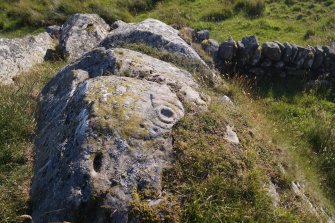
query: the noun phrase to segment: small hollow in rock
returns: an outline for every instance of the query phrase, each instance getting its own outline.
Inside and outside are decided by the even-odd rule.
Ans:
[[[161,108],[161,113],[164,117],[165,116],[169,118],[173,117],[174,114],[173,111],[167,108],[163,108],[162,110]]]

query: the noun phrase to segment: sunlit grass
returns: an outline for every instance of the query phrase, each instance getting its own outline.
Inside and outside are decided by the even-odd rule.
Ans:
[[[63,63],[58,61],[57,63],[46,63],[42,65],[35,66],[32,70],[24,74],[15,80],[15,85],[5,86],[0,86],[0,178],[0,216],[1,222],[7,223],[8,222],[16,223],[22,221],[18,216],[27,213],[30,188],[30,182],[32,175],[33,147],[33,141],[35,129],[35,115],[37,108],[36,98],[44,84],[48,81],[51,75],[58,70]]]

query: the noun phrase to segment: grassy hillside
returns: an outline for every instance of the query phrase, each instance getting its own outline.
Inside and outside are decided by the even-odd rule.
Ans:
[[[49,79],[53,73],[57,71],[63,65],[60,61],[56,63],[48,63],[37,66],[28,74],[16,79],[16,83],[15,87],[11,86],[0,86],[0,222],[6,223],[9,222],[20,222],[21,219],[17,216],[27,213],[28,204],[29,198],[30,182],[32,174],[33,148],[33,141],[35,129],[35,115],[37,107],[36,98],[42,88]]]
[[[228,84],[214,89],[203,88],[212,98],[213,103],[207,112],[186,116],[174,131],[176,158],[175,166],[165,174],[165,189],[180,196],[182,204],[181,213],[183,222],[317,222],[305,207],[301,207],[301,201],[289,190],[292,179],[302,182],[306,185],[306,193],[334,214],[335,188],[335,129],[335,100],[334,89],[317,88],[305,89],[308,80],[289,80],[285,79],[256,81],[235,78],[226,80]],[[248,34],[256,34],[262,42],[269,40],[289,41],[303,45],[312,44],[326,44],[335,40],[335,0],[266,0],[87,0],[83,1],[75,0],[1,0],[0,5],[0,36],[13,37],[41,31],[47,25],[62,24],[69,15],[78,12],[97,13],[110,23],[118,19],[130,22],[152,17],[177,26],[190,26],[197,29],[210,29],[212,38],[221,41],[230,36],[239,39]],[[36,96],[51,74],[57,71],[65,63],[55,62],[35,67],[27,76],[16,80],[16,87],[0,87],[0,222],[19,222],[18,215],[27,213],[29,185],[32,167],[32,150],[35,124],[34,115],[36,111]],[[278,185],[282,199],[278,208],[274,208],[264,186],[269,178]],[[226,143],[223,137],[225,124],[233,125],[242,143],[238,149]],[[168,55],[162,55],[151,49],[134,45],[129,47],[166,60],[172,59],[183,68],[188,69],[188,65]],[[224,93],[234,100],[236,105],[233,109],[221,100]]]
[[[248,34],[256,34],[261,41],[271,40],[288,41],[303,45],[308,44],[319,44],[328,43],[335,39],[335,0],[209,0],[104,0],[60,0],[56,1],[46,0],[2,0],[0,4],[0,32],[5,36],[13,36],[26,34],[48,25],[61,24],[66,20],[67,16],[78,12],[97,13],[110,23],[118,19],[126,21],[138,21],[150,17],[159,19],[167,23],[182,26],[188,25],[198,29],[210,29],[212,37],[221,41],[231,35],[237,40]]]

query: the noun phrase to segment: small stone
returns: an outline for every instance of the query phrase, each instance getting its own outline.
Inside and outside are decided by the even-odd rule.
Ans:
[[[239,145],[238,144],[240,143],[237,135],[229,125],[227,125],[226,128],[226,134],[225,139],[229,142],[233,144]]]
[[[204,51],[210,55],[210,56],[215,57],[217,54],[219,50],[219,45],[217,41],[212,39],[207,39],[209,40],[204,40],[201,44],[202,47]]]
[[[53,38],[58,40],[60,36],[61,31],[61,27],[56,25],[51,25],[53,26],[49,26],[46,28],[46,32]]]
[[[184,27],[179,30],[179,36],[184,40],[190,45],[192,44],[192,42],[196,40],[196,34],[195,30],[189,27]]]
[[[209,39],[210,32],[207,30],[202,30],[200,31],[199,31],[196,33],[197,41],[201,43],[203,41]]]
[[[318,46],[314,48],[315,50],[315,55],[314,62],[312,66],[312,70],[313,68],[314,70],[319,68],[322,64],[324,57],[324,52],[322,48]]]
[[[285,53],[286,47],[284,44],[278,41],[274,41],[274,43],[276,43],[280,48],[282,53]]]
[[[283,56],[283,60],[286,62],[290,62],[293,51],[291,44],[290,44],[286,42],[284,44],[285,48]]]
[[[234,106],[234,105],[233,101],[227,96],[225,94],[222,98],[223,101],[230,105]]]
[[[235,58],[237,50],[237,46],[235,42],[231,37],[229,40],[222,43],[219,48],[219,56],[225,61],[231,61]]]
[[[243,38],[241,42],[242,42],[246,49],[250,52],[251,52],[257,49],[259,46],[258,40],[256,36],[247,36]]]
[[[262,55],[261,51],[262,52],[260,48],[256,49],[251,59],[251,65],[253,65],[253,66],[257,65],[260,61]]]
[[[124,26],[128,24],[126,23],[121,20],[118,20],[114,22],[110,27],[111,30],[113,30]]]
[[[292,52],[290,60],[291,64],[292,63],[295,61],[298,54],[298,50],[299,52],[298,47],[298,46],[294,44],[290,45],[292,46]]]
[[[278,69],[282,69],[285,65],[286,64],[282,61],[279,61],[275,63],[274,66],[274,67]]]
[[[264,43],[262,47],[262,54],[266,57],[270,59],[275,61],[279,61],[281,59],[282,53],[282,52],[278,44],[274,42],[266,42],[268,43]]]

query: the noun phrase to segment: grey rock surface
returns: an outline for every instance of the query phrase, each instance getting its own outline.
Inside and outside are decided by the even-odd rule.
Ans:
[[[258,49],[259,45],[258,40],[256,36],[247,36],[243,38],[242,37],[242,41],[238,41],[237,44],[238,48],[238,52],[237,54],[239,63],[244,66],[245,65],[251,62],[254,54],[257,49]]]
[[[237,46],[235,42],[231,36],[228,40],[229,41],[225,41],[220,45],[219,50],[219,54],[222,59],[226,61],[230,61],[233,60],[236,55],[237,50]]]
[[[0,84],[9,84],[13,83],[13,78],[20,74],[20,73],[28,70],[35,65],[43,62],[48,49],[54,49],[57,43],[51,38],[49,34],[45,32],[34,36],[29,36],[19,39],[20,38],[12,39],[0,39]]]
[[[243,37],[241,42],[242,42],[244,46],[248,51],[249,52],[251,52],[255,50],[259,47],[259,43],[257,37],[255,36],[245,36],[247,37]]]
[[[79,58],[85,53],[89,51],[98,45],[107,35],[110,30],[109,26],[102,18],[95,14],[76,14],[71,16],[70,16],[66,22],[63,26],[61,30],[60,39],[60,46],[64,54],[68,61],[73,61]]]
[[[162,190],[161,179],[162,170],[171,164],[172,144],[170,132],[173,127],[185,114],[184,103],[189,103],[206,108],[206,103],[200,96],[197,85],[190,74],[169,64],[134,51],[118,48],[114,49],[96,48],[75,62],[62,69],[46,86],[40,96],[40,110],[38,120],[38,133],[35,141],[36,149],[34,176],[32,187],[32,215],[35,223],[50,222],[123,222],[141,222],[129,213],[135,194],[151,191],[149,202],[151,206],[159,205],[174,206]]]
[[[210,32],[207,30],[203,30],[196,32],[196,40],[201,43],[202,41],[207,40],[208,40],[210,36]]]
[[[217,41],[212,39],[206,39],[208,40],[204,40],[201,44],[203,50],[211,56],[214,57],[216,56],[219,50],[219,45]]]
[[[178,34],[178,30],[175,29],[158,20],[152,19],[147,19],[139,23],[133,24],[135,23],[123,24],[122,26],[111,31],[106,38],[101,42],[100,46],[108,48],[122,47],[123,44],[131,43],[135,43],[144,44],[156,48],[160,50],[164,50],[177,55],[193,60],[201,62],[202,64],[206,64],[205,63],[191,46],[188,45]]]
[[[226,132],[225,139],[229,142],[233,144],[238,145],[240,143],[239,140],[239,139],[236,133],[231,126],[227,125],[226,128]]]
[[[61,27],[56,25],[51,25],[53,26],[49,26],[46,28],[46,32],[49,33],[50,36],[55,39],[59,39],[60,37],[61,31]]]
[[[324,57],[324,52],[322,48],[318,46],[314,48],[315,50],[315,55],[314,62],[312,66],[312,69],[318,69],[322,64]]]
[[[262,45],[262,53],[267,57],[272,60],[277,61],[281,60],[282,52],[279,45],[277,43],[273,42],[267,42]]]

